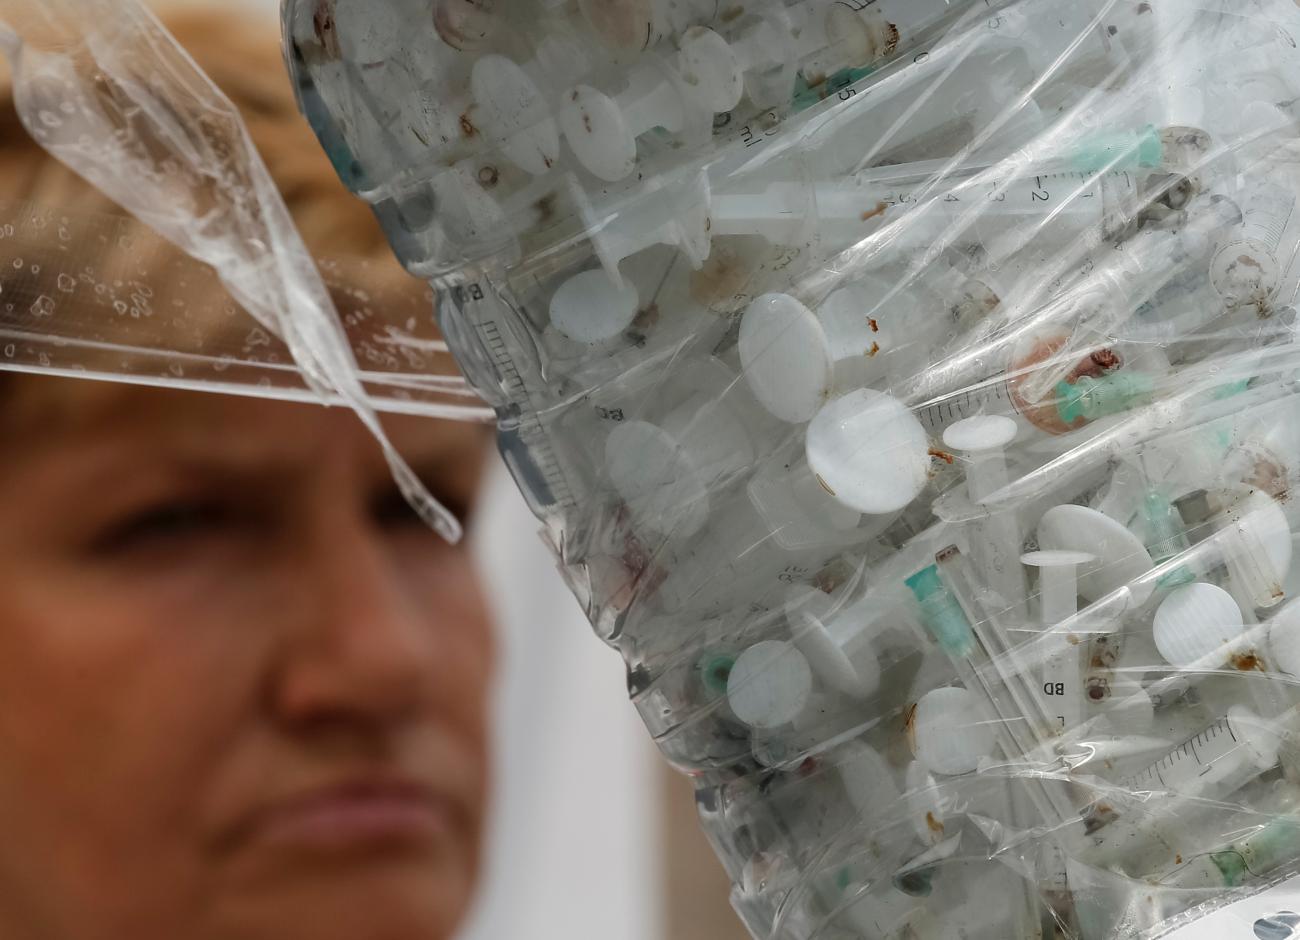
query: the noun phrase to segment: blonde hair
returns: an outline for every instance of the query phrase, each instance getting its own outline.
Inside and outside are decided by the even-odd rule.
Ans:
[[[268,18],[261,21],[210,8],[186,6],[161,10],[164,25],[240,111],[252,137],[314,254],[325,256],[343,255],[388,259],[388,249],[380,227],[366,205],[345,190],[297,107],[279,48],[275,22]],[[0,86],[0,198],[10,201],[20,198],[48,207],[76,205],[79,212],[117,212],[116,207],[48,155],[22,130],[6,82]]]
[[[137,365],[120,349],[163,349],[247,359],[250,320],[236,309],[211,272],[198,267],[41,149],[24,130],[15,110],[7,76],[0,76],[0,237],[6,222],[41,218],[40,224],[0,245],[0,291],[10,302],[0,306],[0,325],[30,329],[42,303],[64,305],[43,321],[53,333],[78,331],[75,340],[101,341],[114,352],[87,354],[110,372],[156,371],[156,364]],[[362,357],[379,366],[429,368],[419,363],[382,362],[394,354],[372,343],[369,353],[362,348],[366,336],[379,336],[393,323],[436,340],[428,286],[408,275],[393,257],[378,223],[366,204],[345,189],[298,108],[279,47],[276,23],[213,8],[187,6],[161,10],[162,23],[238,108],[310,251],[320,262],[344,323]],[[61,218],[77,233],[59,244],[51,233]],[[16,273],[15,258],[35,262]],[[285,359],[281,349],[269,355],[273,363]],[[56,277],[68,287],[61,293],[52,286]]]

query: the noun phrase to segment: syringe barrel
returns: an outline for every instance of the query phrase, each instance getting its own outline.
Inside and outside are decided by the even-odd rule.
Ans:
[[[1276,607],[1286,596],[1282,586],[1283,572],[1279,571],[1270,552],[1252,522],[1249,508],[1243,513],[1237,506],[1225,512],[1220,530],[1215,535],[1230,573],[1251,606],[1260,609]]]
[[[1229,796],[1277,764],[1277,739],[1271,728],[1262,719],[1235,705],[1226,716],[1208,727],[1141,772],[1123,780],[1120,785],[1131,792],[1169,790],[1186,799],[1216,800]]]
[[[1300,221],[1297,217],[1297,196],[1294,190],[1270,181],[1263,181],[1249,190],[1238,200],[1242,221],[1234,234],[1218,247],[1210,263],[1210,283],[1229,310],[1253,306],[1261,316],[1271,316],[1273,300],[1300,247]]]
[[[1020,414],[1013,400],[1003,371],[973,382],[968,386],[952,394],[939,397],[914,409],[914,413],[927,433],[934,437],[941,437],[944,431],[957,422],[981,415],[997,415],[1020,419]],[[982,491],[982,496],[988,496],[1002,487],[993,487]]]
[[[1277,817],[1250,835],[1226,848],[1197,857],[1162,880],[1162,884],[1182,889],[1218,889],[1239,887],[1253,879],[1263,878],[1283,865],[1300,857],[1300,818],[1290,814]]]
[[[989,593],[988,604],[1002,615],[1014,620],[1023,618],[1027,593],[1027,580],[1020,559],[1023,535],[1015,511],[1000,511],[980,520],[975,526],[971,557]]]
[[[971,0],[842,0],[828,5],[806,0],[807,13],[799,17],[803,22],[800,37],[806,32],[810,38],[799,44],[810,51],[799,62],[800,71],[810,86],[822,84],[844,69],[870,66],[905,48],[913,46],[938,25],[957,16],[972,4]]]
[[[908,165],[887,168],[887,172],[868,172],[846,181],[810,182],[791,179],[775,182],[756,192],[715,194],[710,208],[711,234],[719,236],[758,235],[777,243],[795,243],[803,233],[815,231],[824,244],[848,246],[887,226],[891,251],[928,251],[941,244],[981,245],[993,258],[1007,258],[1033,242],[1038,250],[1048,250],[1091,234],[1101,236],[1105,220],[1114,210],[1114,191],[1128,191],[1121,181],[1132,176],[1118,172],[1099,177],[1048,168],[1010,180],[985,179],[983,174],[953,183],[934,185],[930,174],[942,170],[929,161],[917,165],[909,180]]]

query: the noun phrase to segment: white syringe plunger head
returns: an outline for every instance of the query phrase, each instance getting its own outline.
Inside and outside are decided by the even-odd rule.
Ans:
[[[822,407],[831,393],[834,378],[833,357],[823,326],[815,314],[796,299],[786,294],[770,293],[756,299],[743,314],[738,337],[738,350],[747,383],[760,403],[777,418],[792,423],[803,423],[811,420]]]
[[[861,700],[873,695],[879,687],[881,672],[876,653],[871,644],[872,637],[880,631],[877,622],[857,606],[837,606],[836,599],[816,588],[799,584],[787,591],[785,613],[796,644],[820,679],[842,693]]]
[[[687,30],[681,38],[678,57],[678,65],[684,82],[700,96],[700,100],[714,113],[729,113],[738,105],[744,93],[744,66],[736,57],[730,44],[718,33],[706,27],[696,26]]]
[[[636,318],[639,308],[639,297],[636,288],[628,283],[615,283],[603,269],[594,269],[577,274],[561,285],[552,298],[550,305],[551,324],[564,335],[577,342],[591,344],[603,342],[614,338],[628,328]]]
[[[1027,553],[1021,557],[1022,563],[1028,566],[1043,569],[1057,569],[1070,570],[1095,561],[1097,557],[1089,553],[1064,550],[1040,551]]]
[[[1244,620],[1240,606],[1229,593],[1216,585],[1203,582],[1197,582],[1174,589],[1161,603],[1154,617],[1153,636],[1158,651],[1169,664],[1181,669],[1193,668],[1214,669],[1224,665],[1237,649],[1245,631]]]
[[[756,458],[753,438],[741,412],[732,406],[733,399],[720,398],[714,381],[735,381],[729,369],[710,369],[710,363],[700,363],[705,367],[694,373],[685,367],[676,374],[678,390],[686,393],[674,406],[668,405],[655,423],[639,419],[618,422],[605,440],[605,469],[610,482],[632,511],[639,525],[665,536],[684,538],[698,533],[710,516],[714,490],[737,474],[751,468]]]
[[[930,462],[929,443],[924,428],[910,410],[890,395],[870,389],[860,389],[826,404],[810,422],[805,438],[808,463],[826,490],[843,504],[868,515],[887,515],[907,507],[922,493],[929,481]]]
[[[1293,602],[1283,607],[1268,620],[1268,631],[1269,663],[1282,672],[1293,677],[1300,677],[1300,602]]]
[[[626,89],[612,96],[590,85],[579,84],[562,96],[557,115],[560,127],[573,152],[584,168],[604,181],[616,182],[628,176],[636,166],[638,136],[658,126],[671,133],[683,131],[692,118],[709,115],[700,104],[685,98],[687,88],[679,77],[671,77],[669,68],[661,63],[634,67],[628,72]]]
[[[471,91],[478,109],[477,117],[487,135],[496,141],[507,158],[525,171],[537,175],[545,174],[558,162],[560,154],[559,132],[546,97],[524,70],[512,60],[502,55],[490,54],[482,57],[475,62],[471,75]]]
[[[875,749],[864,743],[854,741],[842,748],[842,754],[836,761],[837,768],[850,800],[862,819],[872,822],[884,818],[901,795],[890,764]]]
[[[1079,569],[1079,594],[1091,603],[1127,586],[1133,593],[1131,604],[1136,606],[1146,602],[1155,586],[1135,583],[1154,568],[1154,561],[1140,538],[1119,522],[1094,509],[1072,504],[1062,504],[1049,509],[1040,520],[1037,530],[1038,544],[1044,550],[1077,551],[1095,555],[1096,559]]]
[[[593,174],[605,181],[615,182],[629,175],[635,166],[637,153],[636,140],[637,132],[625,122],[623,111],[615,99],[588,85],[579,85],[566,94],[558,116],[565,137],[580,163]]]
[[[976,696],[962,688],[946,687],[931,691],[920,699],[913,710],[909,724],[910,743],[917,761],[933,773],[950,776],[974,772],[981,759],[993,753],[995,742],[993,726]]]
[[[614,489],[628,506],[638,524],[662,535],[685,538],[697,533],[707,521],[711,504],[707,480],[696,473],[681,443],[668,431],[654,424],[635,420],[618,423],[606,439],[605,457],[607,474]]]
[[[730,672],[727,689],[728,701],[737,719],[754,729],[767,730],[779,728],[794,722],[811,699],[813,683],[812,671],[806,659],[793,644],[779,641],[763,641],[748,648],[738,657]]]
[[[956,422],[944,431],[943,438],[945,447],[958,453],[976,455],[1002,451],[1013,442],[1018,432],[1018,426],[1012,418],[998,415],[978,415]]]

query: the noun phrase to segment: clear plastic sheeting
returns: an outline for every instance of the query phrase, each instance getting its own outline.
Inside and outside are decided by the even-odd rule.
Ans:
[[[695,781],[701,818],[734,884],[734,906],[756,937],[786,940],[969,940],[1178,938],[1285,935],[1268,898],[1296,911],[1300,870],[1300,579],[1293,558],[1300,443],[1295,316],[1300,240],[1300,10],[1292,0],[291,0],[284,5],[285,48],[307,114],[344,180],[375,206],[403,263],[438,287],[442,329],[471,380],[498,411],[503,451],[596,628],[626,658],[630,693],[665,756]]]
[[[390,327],[386,335],[365,335],[379,320],[354,291],[350,324],[340,313],[236,111],[138,0],[0,0],[0,47],[12,66],[15,107],[26,129],[41,146],[153,230],[179,252],[134,236],[113,218],[71,217],[35,206],[7,206],[0,241],[7,257],[0,303],[0,366],[79,373],[349,404],[380,440],[400,487],[427,520],[452,541],[460,537],[460,525],[429,493],[385,437],[375,399],[397,409],[467,416],[475,410],[452,381],[431,377],[442,342],[420,337],[416,320]],[[362,362],[354,352],[354,340],[362,344]]]
[[[286,343],[243,310],[225,290],[214,272],[124,216],[57,211],[35,203],[0,205],[0,368],[293,400],[320,401],[323,393],[308,387]],[[450,414],[478,421],[484,408],[466,386],[431,319],[432,295],[421,291],[372,293],[374,278],[367,263],[323,260],[318,266],[352,347],[369,400],[379,412],[442,416]],[[325,400],[343,403],[337,395],[324,392]]]

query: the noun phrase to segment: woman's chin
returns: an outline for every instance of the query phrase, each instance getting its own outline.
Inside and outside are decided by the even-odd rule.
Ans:
[[[215,940],[236,936],[250,940],[447,940],[464,917],[471,898],[473,879],[466,871],[452,871],[424,860],[393,858],[347,869],[310,868],[297,870],[291,880],[226,899],[225,912],[211,938]]]

